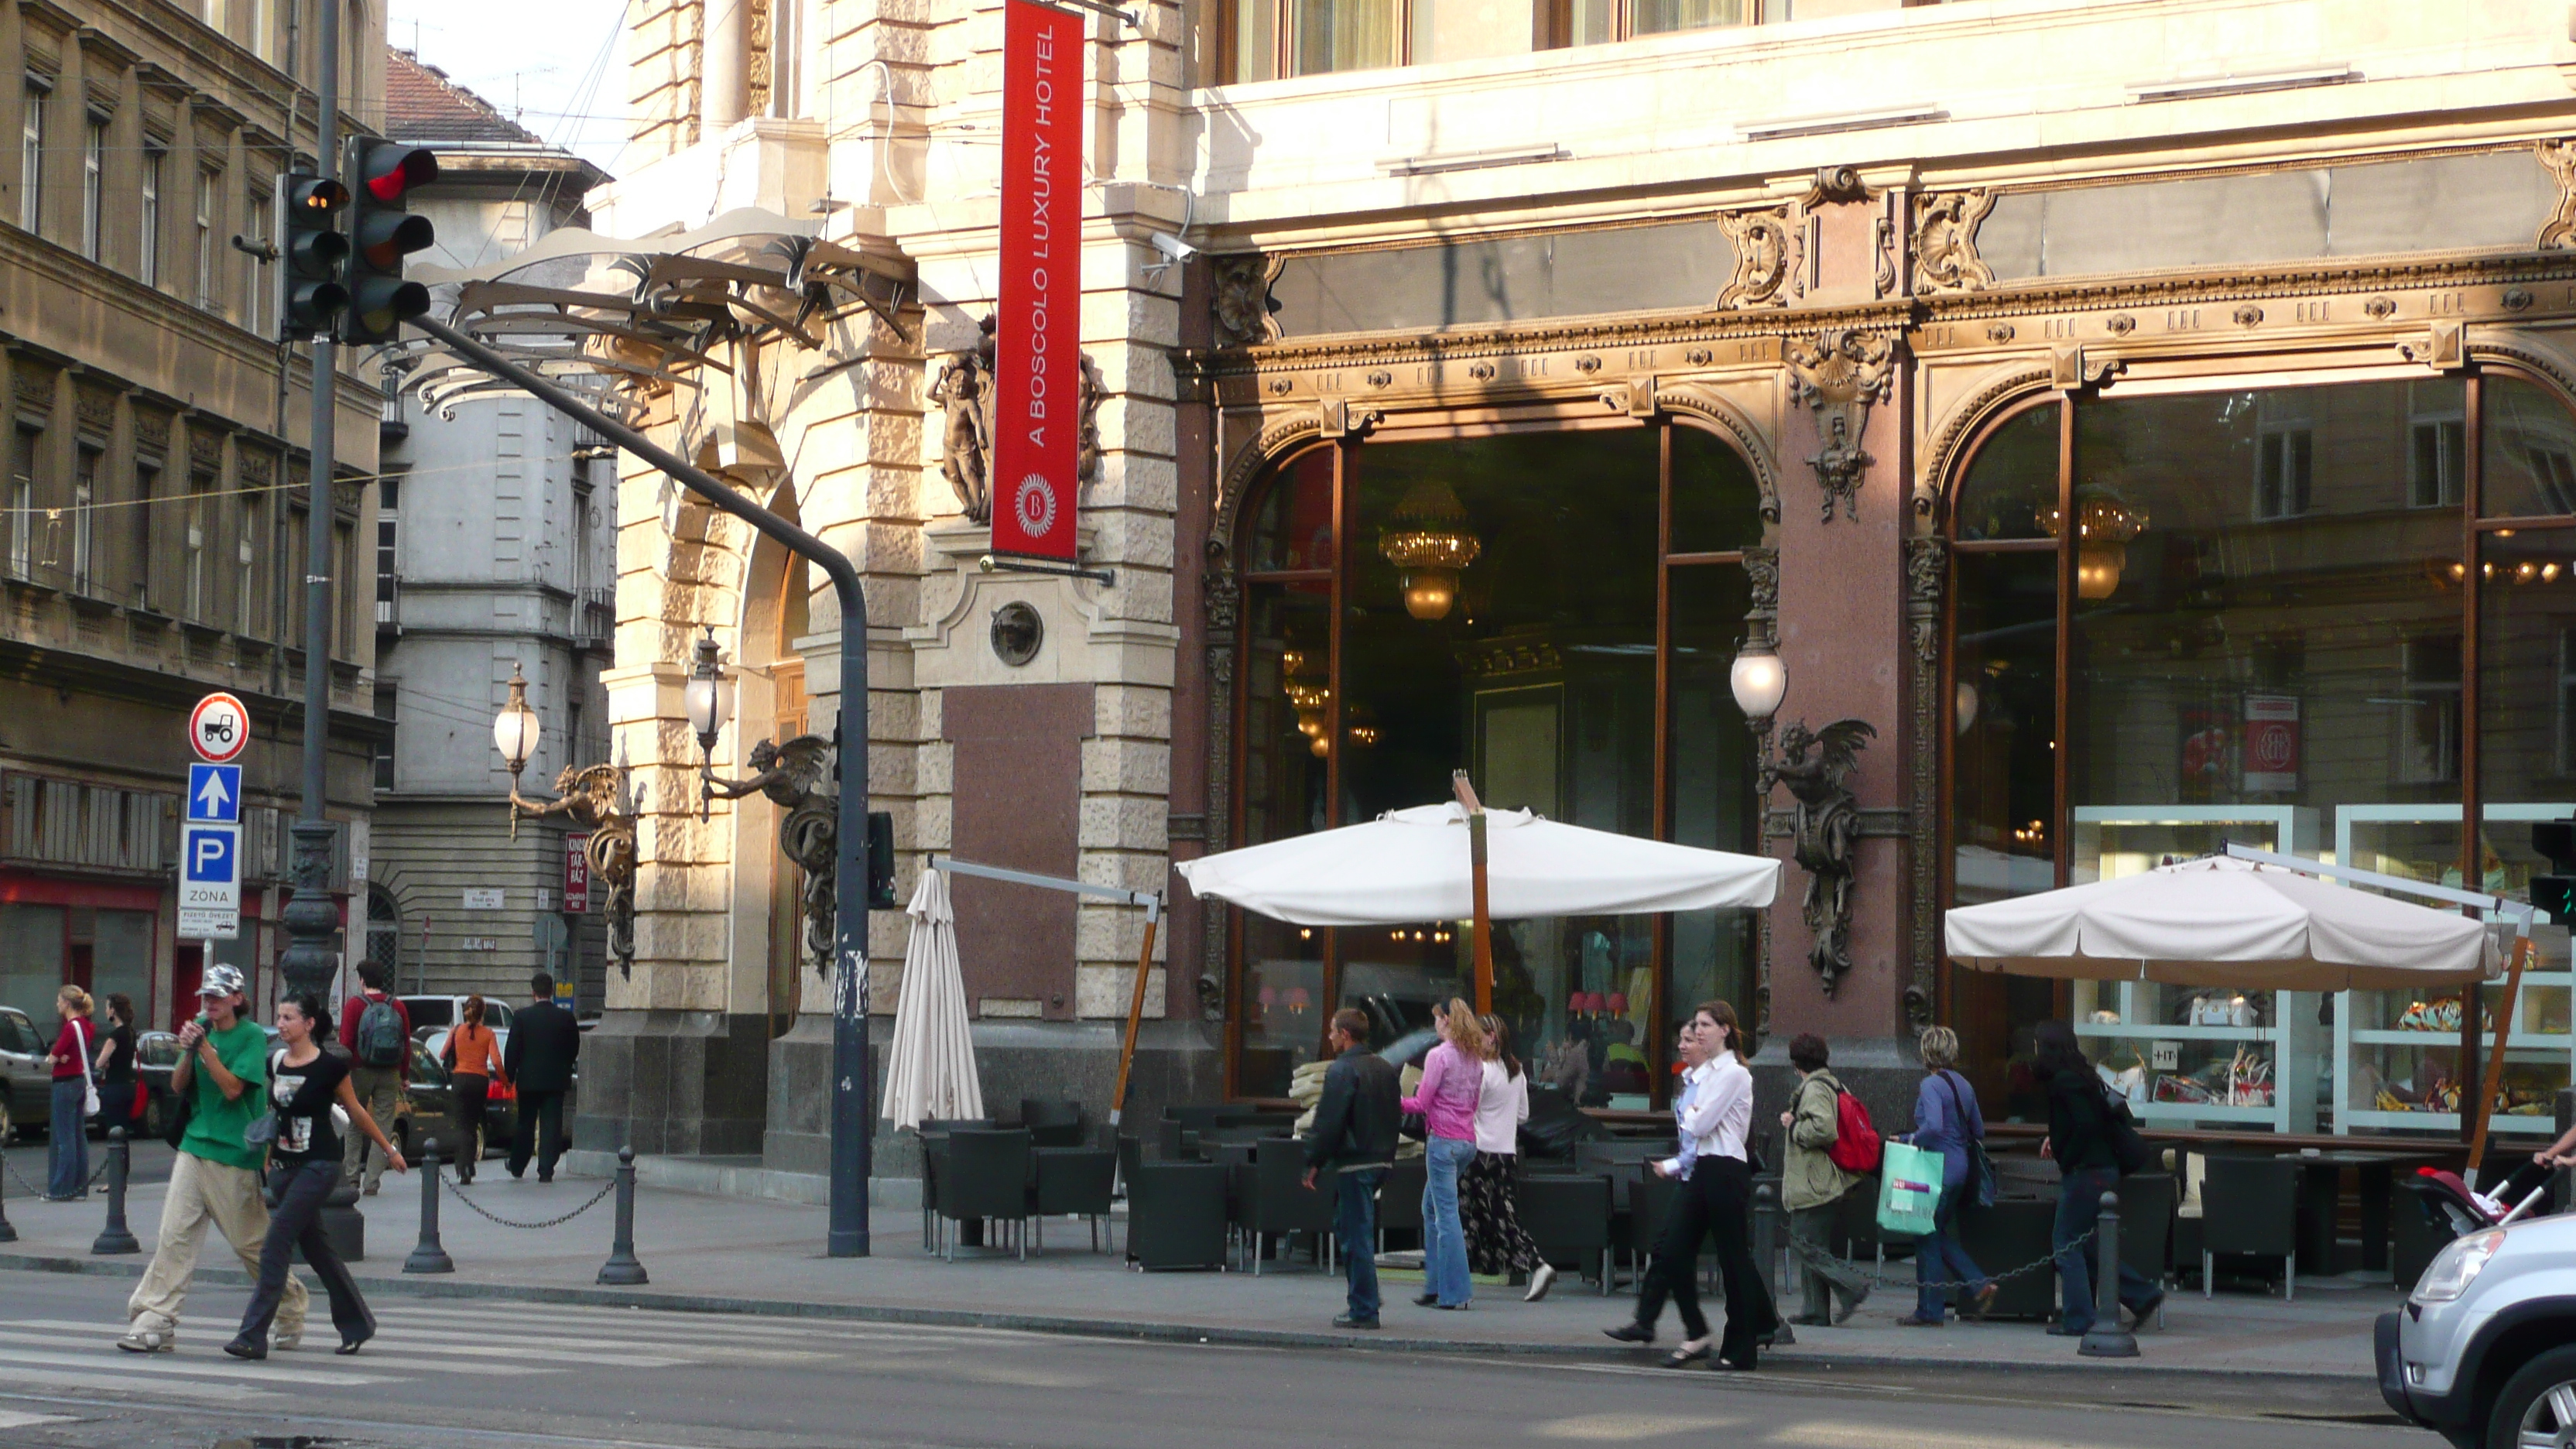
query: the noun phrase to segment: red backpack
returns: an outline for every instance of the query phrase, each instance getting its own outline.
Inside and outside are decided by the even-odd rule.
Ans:
[[[1827,1149],[1828,1159],[1844,1171],[1865,1174],[1877,1171],[1882,1163],[1882,1141],[1860,1099],[1847,1091],[1837,1089],[1837,1138]]]

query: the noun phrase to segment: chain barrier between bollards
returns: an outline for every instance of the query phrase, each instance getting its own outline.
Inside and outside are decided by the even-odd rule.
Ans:
[[[454,1264],[440,1242],[439,1209],[440,1164],[436,1138],[430,1137],[423,1140],[421,1161],[422,1195],[419,1241],[404,1263],[402,1271],[407,1274],[443,1274],[455,1272]]]
[[[119,1255],[140,1253],[139,1242],[129,1229],[126,1218],[126,1198],[130,1173],[130,1144],[125,1127],[115,1126],[108,1130],[107,1165],[109,1188],[106,1222],[91,1249],[92,1255]]]
[[[2120,1325],[2119,1278],[2119,1205],[2116,1193],[2107,1190],[2101,1196],[2097,1232],[2100,1245],[2099,1267],[2096,1282],[2096,1316],[2092,1326],[2083,1337],[2078,1350],[2080,1356],[2124,1358],[2141,1356],[2133,1333]]]
[[[4,1169],[7,1176],[16,1180],[24,1191],[42,1201],[52,1200],[40,1186],[31,1182],[19,1172],[15,1165],[7,1162],[4,1155],[0,1155],[0,1169]],[[104,1159],[84,1183],[79,1196],[85,1197],[92,1188],[108,1175],[109,1163]]]
[[[647,1274],[634,1252],[633,1240],[635,1171],[632,1145],[619,1149],[619,1164],[613,1184],[617,1197],[614,1236],[611,1255],[600,1271],[597,1280],[600,1284],[623,1286],[641,1285],[648,1282]]]
[[[1945,1293],[1982,1286],[1983,1282],[2001,1283],[2055,1266],[2056,1252],[2030,1263],[1989,1275],[1981,1282],[1945,1280],[1924,1283],[1913,1277],[1893,1277],[1863,1268],[1855,1261],[1839,1257],[1820,1246],[1792,1235],[1788,1240],[1792,1258],[1801,1258],[1819,1266],[1831,1265],[1851,1271],[1876,1286],[1902,1288],[1928,1288]],[[2067,1251],[2077,1250],[2094,1239],[2098,1229],[2081,1235],[2067,1244]]]

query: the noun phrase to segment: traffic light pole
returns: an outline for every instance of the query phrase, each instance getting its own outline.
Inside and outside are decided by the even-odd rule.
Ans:
[[[311,356],[311,452],[305,580],[305,663],[300,811],[292,832],[291,897],[282,915],[290,938],[279,964],[287,991],[323,994],[330,990],[336,964],[333,940],[341,921],[329,891],[335,827],[326,820],[328,724],[331,675],[331,624],[336,426],[336,350],[327,330],[313,341]],[[338,175],[339,4],[318,6],[320,59],[316,149],[319,174],[328,179]]]
[[[868,683],[864,589],[859,573],[843,553],[585,402],[567,389],[515,363],[447,323],[423,315],[408,322],[487,373],[516,386],[649,463],[692,492],[822,569],[833,584],[840,611],[840,711],[835,731],[839,741],[829,1220],[827,1251],[831,1257],[869,1256],[868,1188],[873,1160],[869,1099],[873,1078],[867,1034],[866,924],[869,894],[864,854],[868,828]]]

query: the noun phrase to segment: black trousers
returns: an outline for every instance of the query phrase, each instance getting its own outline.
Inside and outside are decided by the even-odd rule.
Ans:
[[[337,1254],[318,1218],[325,1202],[341,1178],[341,1164],[335,1159],[314,1158],[293,1166],[281,1164],[271,1170],[281,1181],[262,1250],[257,1281],[238,1336],[253,1341],[264,1339],[272,1327],[295,1252],[299,1247],[328,1292],[332,1321],[344,1342],[373,1336],[376,1325],[355,1280]]]
[[[515,1127],[509,1161],[512,1176],[522,1175],[532,1153],[536,1156],[541,1177],[551,1178],[563,1145],[562,1134],[563,1091],[532,1091],[523,1087],[519,1093]]]
[[[1717,1352],[1729,1361],[1749,1364],[1755,1360],[1758,1340],[1776,1330],[1779,1322],[1767,1283],[1753,1261],[1750,1245],[1751,1171],[1746,1161],[1725,1157],[1699,1158],[1668,1218],[1638,1299],[1637,1322],[1652,1328],[1670,1297],[1689,1340],[1707,1338],[1710,1328],[1699,1306],[1697,1291],[1697,1250],[1702,1238],[1713,1236],[1726,1302],[1726,1327]]]
[[[456,1135],[451,1143],[441,1143],[449,1158],[457,1165],[459,1181],[472,1182],[482,1155],[488,1104],[489,1079],[480,1074],[458,1074],[452,1079],[456,1119]]]

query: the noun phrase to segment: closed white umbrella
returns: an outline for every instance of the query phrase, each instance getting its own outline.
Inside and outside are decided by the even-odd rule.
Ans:
[[[1944,916],[1946,950],[1973,970],[2064,979],[2149,981],[2173,985],[2332,992],[2353,989],[2413,989],[2491,979],[2502,969],[2496,935],[2479,919],[2326,883],[2305,874],[2221,856],[2172,864],[2134,875],[1951,910]]]
[[[1175,868],[1201,897],[1226,901],[1296,925],[1353,926],[1468,919],[1474,908],[1467,810],[1455,802],[1389,812],[1375,820],[1177,863]],[[1647,840],[1549,821],[1525,811],[1486,810],[1490,915],[1496,919],[1685,911],[1725,907],[1766,908],[1776,895],[1781,863],[1772,859]]]
[[[943,871],[925,870],[907,910],[911,925],[887,1072],[884,1117],[897,1128],[916,1127],[925,1119],[982,1117],[983,1107],[975,1064],[947,877]]]

